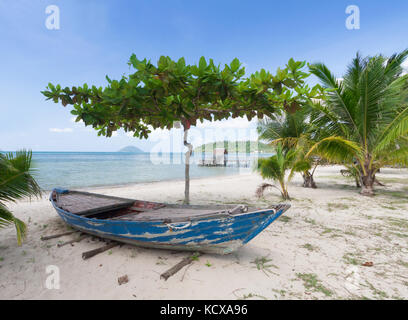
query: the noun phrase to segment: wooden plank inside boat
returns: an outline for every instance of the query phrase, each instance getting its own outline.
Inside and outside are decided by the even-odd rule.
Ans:
[[[219,217],[222,216],[229,217],[227,210],[220,210],[216,211],[209,209],[196,209],[182,208],[163,207],[153,210],[145,211],[121,216],[115,219],[116,220],[141,221],[153,221],[164,220],[173,222],[190,220],[196,218],[214,217],[215,216]]]
[[[83,216],[87,216],[110,211],[112,210],[131,207],[135,202],[135,200],[89,193],[83,192],[74,191],[70,191],[66,193],[58,194],[57,201],[57,205],[62,209],[71,213]]]

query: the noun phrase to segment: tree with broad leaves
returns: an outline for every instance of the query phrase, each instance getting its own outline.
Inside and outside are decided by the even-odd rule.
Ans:
[[[118,129],[133,133],[134,137],[147,138],[152,129],[171,129],[174,122],[180,122],[184,129],[184,144],[187,148],[185,166],[185,203],[189,203],[189,162],[193,147],[188,141],[188,129],[199,121],[213,121],[246,116],[250,120],[255,117],[261,118],[265,115],[272,117],[282,109],[296,110],[301,102],[317,95],[321,91],[319,86],[311,88],[304,83],[309,74],[303,71],[306,62],[296,62],[291,58],[284,69],[278,69],[275,76],[263,69],[244,79],[245,70],[237,58],[222,68],[211,59],[207,61],[203,56],[196,65],[187,65],[183,57],[176,61],[162,55],[156,65],[147,59],[139,60],[133,53],[128,64],[135,69],[135,72],[118,80],[112,80],[107,76],[108,85],[104,88],[85,84],[81,87],[63,88],[59,85],[49,84],[43,94],[47,99],[56,103],[61,102],[63,106],[73,105],[72,114],[77,116],[76,121],[83,121],[86,126],[91,126],[101,135],[109,137]]]

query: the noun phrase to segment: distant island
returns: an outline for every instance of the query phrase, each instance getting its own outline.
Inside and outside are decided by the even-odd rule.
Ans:
[[[218,142],[210,143],[199,146],[193,150],[196,152],[202,152],[206,150],[213,150],[216,148],[224,148],[230,153],[250,153],[254,152],[263,153],[274,153],[274,147],[270,145],[256,141],[220,141]]]
[[[125,147],[120,149],[118,152],[129,153],[145,153],[145,152],[138,148],[134,146],[127,146]]]

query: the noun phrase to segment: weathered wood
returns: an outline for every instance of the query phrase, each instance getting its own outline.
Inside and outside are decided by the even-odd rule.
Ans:
[[[57,244],[58,247],[60,247],[70,244],[74,243],[79,242],[88,237],[88,235],[82,235],[76,239],[71,240],[60,244]]]
[[[82,258],[85,260],[90,258],[98,254],[108,250],[119,245],[119,243],[117,242],[112,242],[102,247],[95,249],[82,253]]]
[[[117,210],[122,208],[126,208],[130,207],[134,204],[135,200],[90,193],[84,192],[74,191],[70,191],[67,193],[59,194],[56,202],[60,208],[66,211],[82,216],[87,216],[108,212],[112,210]]]
[[[43,240],[43,241],[52,239],[61,237],[67,235],[68,235],[79,232],[78,230],[74,230],[76,231],[71,231],[59,234],[52,235],[48,236],[43,236],[42,235],[41,240]]]
[[[375,178],[375,179],[374,183],[380,186],[385,187],[387,186],[376,179],[378,178]]]
[[[185,266],[190,264],[191,263],[198,257],[202,254],[198,252],[190,256],[185,258],[177,264],[162,274],[161,274],[160,278],[167,280],[167,279],[175,274]]]

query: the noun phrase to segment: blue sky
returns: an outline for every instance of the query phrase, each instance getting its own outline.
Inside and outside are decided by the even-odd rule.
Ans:
[[[408,0],[395,0],[390,2],[374,0],[325,1],[321,0],[250,1],[210,0],[203,1],[77,0],[0,0],[0,150],[27,148],[37,151],[114,151],[126,145],[134,145],[149,151],[159,139],[167,136],[167,132],[156,132],[147,142],[126,136],[122,131],[114,138],[97,137],[96,132],[72,121],[72,116],[69,109],[45,100],[41,93],[49,82],[70,86],[85,83],[99,85],[106,85],[105,75],[116,79],[130,71],[127,62],[132,53],[156,61],[160,55],[168,55],[175,59],[184,56],[189,63],[197,62],[200,56],[211,58],[221,64],[229,62],[236,57],[244,63],[249,74],[263,67],[274,72],[277,67],[285,65],[289,58],[311,62],[323,61],[340,77],[356,52],[361,51],[365,56],[380,53],[388,55],[408,47]],[[348,5],[357,5],[360,9],[362,27],[358,30],[348,30],[345,26],[347,15],[345,11]],[[48,30],[45,25],[47,5],[58,5],[60,12],[60,30]],[[251,128],[255,125],[240,120],[225,126],[241,128]]]

